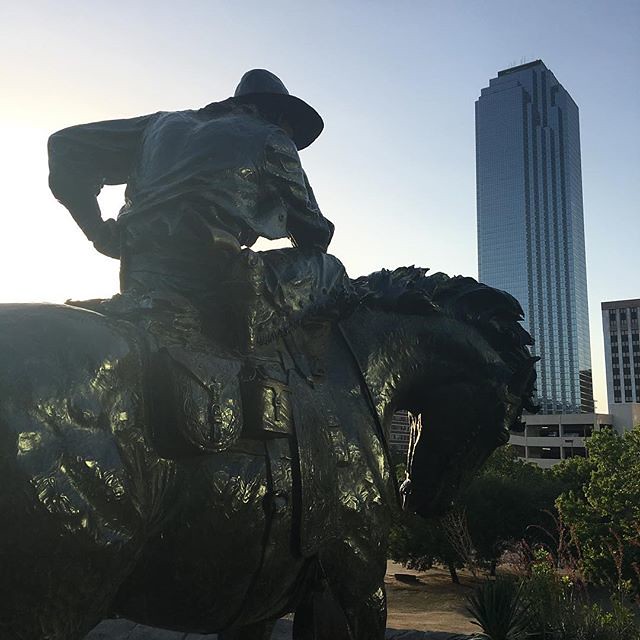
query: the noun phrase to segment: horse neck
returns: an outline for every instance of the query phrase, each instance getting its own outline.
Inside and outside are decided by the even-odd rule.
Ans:
[[[419,317],[383,311],[363,309],[356,312],[342,324],[362,371],[363,377],[371,395],[378,415],[387,429],[394,411],[407,407],[402,406],[403,399],[415,383],[420,369],[421,354],[415,337],[418,331]]]

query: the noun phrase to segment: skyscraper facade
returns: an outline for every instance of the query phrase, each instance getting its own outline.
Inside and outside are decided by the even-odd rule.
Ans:
[[[476,156],[479,277],[482,282],[507,291],[519,300],[525,312],[525,324],[535,340],[534,352],[542,358],[538,368],[537,395],[543,413],[594,412],[590,353],[578,106],[541,59],[501,71],[490,82],[476,102]]]

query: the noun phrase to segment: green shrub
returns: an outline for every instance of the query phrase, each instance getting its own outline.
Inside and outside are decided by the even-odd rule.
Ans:
[[[560,576],[557,572],[553,556],[542,547],[534,550],[532,563],[530,569],[530,576],[522,581],[522,593],[530,614],[530,627],[531,637],[543,639],[573,639],[573,628],[576,623],[578,616],[577,610],[580,606],[579,595],[575,586],[566,576]]]
[[[610,607],[606,609],[597,604],[588,604],[586,592],[556,570],[554,557],[542,548],[534,551],[529,575],[519,582],[503,580],[482,584],[469,600],[469,610],[484,633],[478,637],[490,640],[517,640],[524,637],[530,640],[640,640],[640,632],[633,609],[627,603],[623,590],[612,595]]]
[[[598,605],[584,606],[581,612],[580,620],[574,640],[639,640],[640,632],[635,622],[633,612],[619,598],[613,598],[612,603],[612,610],[608,612]]]
[[[475,618],[474,622],[483,630],[483,637],[493,640],[520,640],[528,637],[527,632],[530,621],[528,611],[522,597],[521,587],[512,580],[502,579],[483,583],[467,598],[468,604],[467,609]]]

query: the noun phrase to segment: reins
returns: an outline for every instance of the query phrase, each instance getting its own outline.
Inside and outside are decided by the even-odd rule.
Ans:
[[[382,446],[383,451],[391,473],[394,492],[396,496],[397,504],[401,505],[401,498],[398,484],[391,458],[389,447],[384,428],[375,405],[375,401],[367,384],[363,368],[349,339],[341,323],[337,322],[336,324],[349,353],[356,367],[359,377],[360,385],[363,390],[373,417],[378,437]]]

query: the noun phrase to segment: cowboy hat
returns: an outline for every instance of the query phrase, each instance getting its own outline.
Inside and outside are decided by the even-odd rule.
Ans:
[[[290,95],[282,81],[275,74],[263,69],[254,69],[245,73],[241,79],[236,89],[232,100],[239,102],[248,102],[271,109],[283,115],[293,129],[293,140],[298,150],[306,148],[319,136],[325,124],[318,112],[305,102],[297,97]]]

